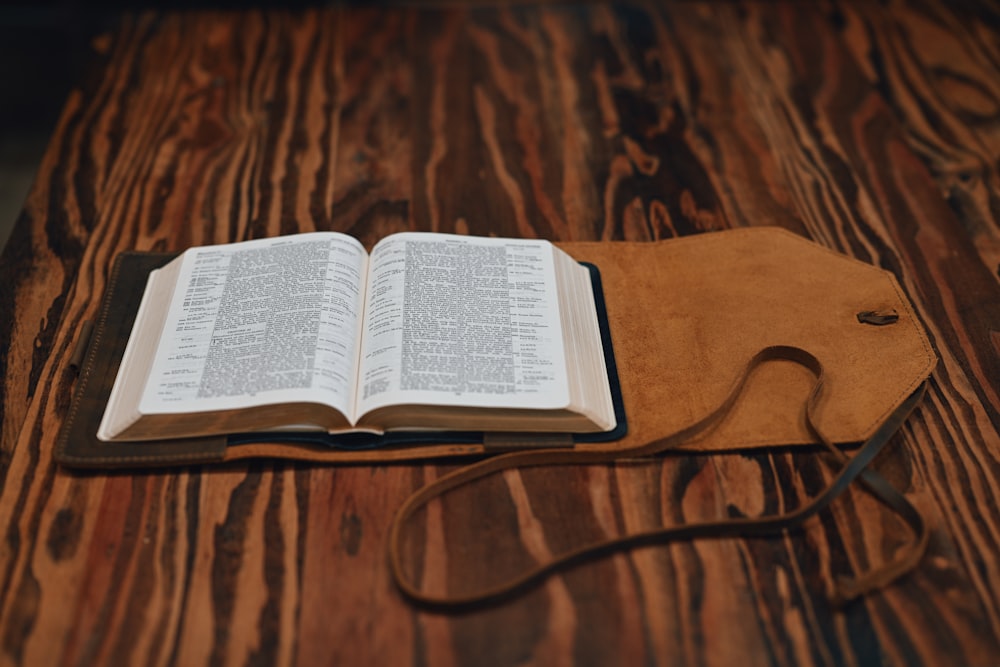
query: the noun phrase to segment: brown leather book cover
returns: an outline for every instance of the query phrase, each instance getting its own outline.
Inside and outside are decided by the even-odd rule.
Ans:
[[[769,346],[791,346],[806,350],[820,360],[827,373],[818,418],[822,430],[841,446],[864,441],[927,379],[937,359],[917,316],[892,273],[844,256],[781,229],[764,227],[725,231],[651,243],[613,242],[569,242],[556,244],[580,261],[599,269],[628,433],[610,442],[561,442],[568,448],[593,450],[628,450],[673,434],[714,410],[755,353]],[[444,433],[438,442],[399,443],[360,449],[340,449],[313,443],[233,437],[134,443],[108,443],[97,440],[96,431],[125,346],[148,273],[172,256],[130,252],[118,260],[82,368],[69,414],[58,439],[56,457],[63,465],[85,467],[168,465],[213,462],[255,457],[362,463],[479,455],[497,450],[489,442],[448,442]],[[680,447],[685,450],[708,451],[813,444],[813,440],[802,407],[814,379],[798,364],[777,360],[756,370],[736,405],[718,428]],[[552,446],[559,438],[518,438],[517,446]]]

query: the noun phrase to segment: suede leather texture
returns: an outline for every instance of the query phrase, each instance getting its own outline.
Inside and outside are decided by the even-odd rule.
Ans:
[[[782,229],[747,228],[653,243],[582,243],[562,245],[576,258],[600,266],[630,432],[625,440],[638,444],[662,438],[709,414],[720,404],[747,363],[758,350],[773,345],[797,346],[814,354],[827,372],[816,424],[837,444],[866,441],[893,411],[927,379],[937,359],[913,309],[891,273],[831,251]],[[682,446],[686,449],[712,451],[815,443],[805,421],[804,404],[815,380],[806,369],[792,362],[774,361],[757,370],[729,416],[707,436]],[[896,312],[896,322],[880,326],[858,322],[858,312]]]

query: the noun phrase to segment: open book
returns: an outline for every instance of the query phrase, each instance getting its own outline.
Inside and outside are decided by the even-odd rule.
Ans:
[[[308,430],[330,431],[443,430],[599,433],[614,430],[616,419],[589,270],[548,242],[405,232],[382,239],[369,255],[356,239],[336,232],[319,232],[191,249],[151,274],[97,436],[102,440],[156,440],[242,432]]]

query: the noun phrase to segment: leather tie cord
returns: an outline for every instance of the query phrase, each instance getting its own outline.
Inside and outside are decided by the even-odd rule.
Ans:
[[[829,505],[856,478],[881,502],[899,515],[913,530],[916,538],[892,560],[853,579],[837,581],[831,597],[835,603],[844,603],[890,583],[916,566],[926,549],[928,532],[917,509],[883,478],[867,466],[904,422],[923,396],[923,387],[909,396],[852,456],[847,456],[818,428],[815,416],[824,384],[823,367],[817,358],[803,349],[789,346],[771,346],[761,350],[747,364],[720,406],[699,421],[663,439],[627,449],[544,449],[515,452],[490,458],[457,470],[426,485],[410,496],[399,509],[392,523],[389,536],[389,563],[395,582],[404,595],[412,601],[427,607],[451,610],[499,602],[539,583],[549,575],[575,564],[618,551],[677,540],[731,537],[773,536],[794,528]],[[432,500],[460,486],[504,470],[546,465],[608,463],[627,457],[647,456],[664,452],[707,432],[721,423],[738,399],[755,368],[771,360],[792,361],[808,369],[816,379],[805,404],[806,422],[813,435],[843,465],[833,480],[819,495],[795,510],[785,513],[755,518],[734,518],[665,527],[588,544],[558,556],[500,584],[478,591],[454,595],[424,591],[408,577],[403,563],[401,537],[403,527],[416,511]]]

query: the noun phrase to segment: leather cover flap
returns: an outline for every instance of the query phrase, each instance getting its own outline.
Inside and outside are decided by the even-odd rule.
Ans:
[[[653,243],[588,243],[562,244],[576,259],[600,265],[630,431],[626,440],[637,445],[667,436],[716,409],[745,365],[758,350],[771,345],[799,346],[819,358],[827,374],[817,425],[839,445],[867,440],[893,410],[922,384],[936,365],[936,357],[914,311],[892,273],[836,253],[779,228],[747,228]],[[683,447],[695,450],[716,450],[813,443],[802,408],[814,380],[807,370],[791,362],[775,361],[759,368],[728,418],[710,434]],[[885,314],[890,322],[881,325],[858,321],[861,313]]]

